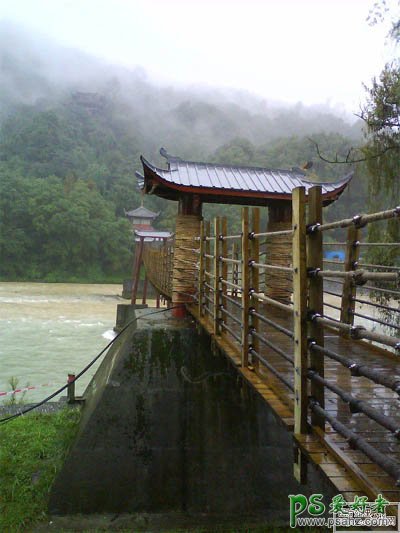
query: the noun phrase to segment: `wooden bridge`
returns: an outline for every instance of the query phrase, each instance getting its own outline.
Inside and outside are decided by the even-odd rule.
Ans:
[[[362,251],[377,247],[396,249],[398,243],[371,243],[362,240],[363,227],[389,219],[399,223],[400,208],[328,223],[323,223],[321,187],[316,186],[309,190],[307,203],[304,188],[295,188],[292,198],[293,222],[290,230],[260,232],[261,208],[242,208],[242,232],[229,234],[226,218],[216,218],[213,223],[201,221],[200,234],[194,235],[188,230],[170,241],[145,245],[143,258],[149,280],[168,301],[173,300],[173,290],[178,291],[189,313],[213,338],[215,349],[221,351],[265,400],[289,431],[293,432],[295,446],[294,471],[296,479],[306,481],[307,462],[313,462],[350,502],[356,494],[376,498],[380,492],[388,501],[400,501],[400,413],[399,409],[400,375],[399,363],[400,339],[394,336],[400,329],[397,320],[399,309],[392,301],[400,296],[397,286],[400,268],[362,262]],[[268,262],[268,247],[277,240],[283,248],[292,249],[292,261],[288,266]],[[283,290],[291,281],[293,288],[286,299],[268,296],[268,284],[272,279]],[[323,249],[346,248],[345,260],[323,260]],[[342,242],[328,240],[330,232],[347,233]]]

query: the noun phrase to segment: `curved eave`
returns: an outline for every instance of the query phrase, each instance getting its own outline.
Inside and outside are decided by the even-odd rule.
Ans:
[[[153,193],[157,195],[168,199],[177,200],[182,193],[187,194],[197,194],[203,197],[205,202],[224,203],[237,203],[247,204],[258,203],[258,204],[270,201],[291,201],[292,197],[290,193],[284,193],[221,188],[178,184],[166,179],[159,174],[166,173],[166,169],[161,169],[153,165],[142,156],[140,157],[144,171],[144,191],[147,193]],[[323,204],[328,205],[339,198],[352,178],[353,173],[349,173],[346,177],[334,184],[331,182],[311,182],[305,179],[303,180],[311,187],[315,185],[338,185],[333,190],[323,193]]]

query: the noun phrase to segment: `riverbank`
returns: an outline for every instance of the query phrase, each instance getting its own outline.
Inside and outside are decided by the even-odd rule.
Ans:
[[[124,273],[109,275],[100,274],[78,275],[70,275],[67,273],[51,273],[45,276],[38,277],[34,276],[30,277],[25,275],[24,278],[14,277],[4,277],[0,276],[0,283],[4,283],[8,282],[13,283],[54,283],[99,284],[117,284],[122,285],[122,281],[126,278],[126,272]]]
[[[9,532],[32,531],[34,524],[45,519],[47,515],[47,505],[50,488],[76,433],[80,416],[79,408],[70,407],[54,413],[34,413],[11,421],[0,426],[0,439],[1,443],[0,456],[0,530]]]
[[[77,432],[80,416],[79,408],[68,407],[54,413],[32,413],[0,426],[0,439],[2,443],[0,451],[0,477],[2,481],[0,485],[0,530],[15,533],[29,531],[40,533],[51,531],[60,532],[95,532],[115,530],[129,532],[141,530],[149,532],[149,518],[144,512],[142,518],[142,526],[137,530],[138,516],[123,515],[80,515],[60,517],[48,516],[47,509],[49,491]],[[267,530],[271,533],[296,532],[297,530],[286,528],[275,528],[271,525],[249,523],[240,527],[216,523],[211,530],[209,526],[192,528],[171,529],[163,527],[150,530],[156,531],[202,533],[263,533]],[[132,530],[132,523],[137,526]]]

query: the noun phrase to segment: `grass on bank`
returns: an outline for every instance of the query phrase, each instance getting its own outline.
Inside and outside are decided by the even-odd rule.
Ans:
[[[67,451],[76,433],[80,414],[78,409],[71,409],[67,408],[59,412],[46,414],[30,414],[0,425],[0,531],[27,531],[31,524],[46,517],[49,492],[56,475],[62,464]]]
[[[47,531],[47,504],[51,486],[63,462],[70,445],[77,431],[80,414],[78,409],[68,408],[58,412],[46,414],[34,413],[19,418],[0,426],[0,531],[9,533],[31,531],[38,525],[38,531]],[[248,533],[283,533],[288,532],[295,533],[300,531],[264,525],[256,526],[244,526],[237,528],[229,528],[221,526],[169,530],[168,533]],[[106,529],[93,528],[88,530],[79,530],[83,533],[100,533]],[[302,529],[303,533],[317,533],[312,529]],[[73,530],[55,529],[59,532]],[[131,529],[121,530],[132,533]]]

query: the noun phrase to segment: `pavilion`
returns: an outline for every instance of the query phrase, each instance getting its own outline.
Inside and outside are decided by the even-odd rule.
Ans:
[[[335,182],[318,182],[307,180],[307,173],[300,168],[284,169],[261,168],[188,161],[169,154],[162,148],[159,153],[167,160],[167,168],[161,168],[154,165],[141,156],[144,174],[140,178],[143,192],[179,202],[175,236],[176,248],[179,242],[199,235],[203,203],[236,204],[268,207],[268,231],[290,230],[292,217],[292,189],[302,186],[308,191],[312,187],[319,184],[322,188],[323,205],[327,205],[338,199],[345,189],[352,177],[352,172]],[[186,273],[186,283],[176,274],[188,262],[182,251],[174,256],[173,303],[186,302],[185,292],[190,292],[188,283],[193,283],[194,273]],[[291,262],[291,250],[286,246],[271,243],[267,250],[268,261],[273,264],[289,266]],[[286,284],[276,283],[276,276],[282,278],[282,274],[270,274],[266,290],[268,295],[279,300],[285,300],[290,297],[291,289],[289,280]]]

